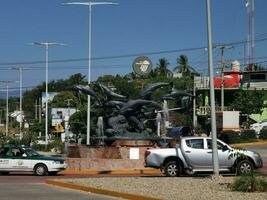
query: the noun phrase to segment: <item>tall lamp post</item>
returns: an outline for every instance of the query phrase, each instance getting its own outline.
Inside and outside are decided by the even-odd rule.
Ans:
[[[29,70],[32,68],[18,67],[13,67],[10,69],[17,70],[19,72],[19,76],[20,90],[20,141],[23,137],[22,130],[23,113],[22,108],[22,72],[25,70]]]
[[[92,8],[93,6],[104,5],[118,5],[118,3],[106,2],[72,2],[70,3],[65,3],[62,5],[74,5],[87,6],[89,9],[89,39],[88,64],[88,85],[90,84],[91,80],[91,57],[92,53],[91,48],[92,42]],[[88,95],[87,114],[87,140],[86,144],[89,145],[90,145],[90,110],[91,108],[90,95]]]
[[[213,168],[213,172],[215,176],[219,176],[219,162],[218,158],[217,139],[216,121],[215,104],[214,84],[213,77],[213,66],[212,39],[211,17],[211,7],[210,0],[206,0],[206,4],[207,22],[207,29],[208,49],[208,62],[209,68],[210,88],[210,95],[211,115],[211,122],[212,142],[212,152]]]
[[[45,47],[46,57],[45,61],[46,63],[46,87],[45,104],[45,143],[47,146],[48,142],[48,54],[49,46],[61,45],[60,46],[64,45],[65,44],[54,42],[34,42],[30,44],[35,45],[43,46]]]
[[[9,113],[8,115],[9,111],[9,84],[13,83],[15,81],[7,80],[2,80],[4,81],[0,81],[0,83],[4,83],[6,86],[6,136],[8,136],[8,132],[9,120]]]

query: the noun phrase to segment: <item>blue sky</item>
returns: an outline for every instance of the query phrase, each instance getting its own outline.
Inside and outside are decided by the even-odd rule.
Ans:
[[[127,56],[122,58],[102,59],[100,58],[125,55],[139,55],[144,54],[150,57],[155,68],[158,59],[164,57],[169,60],[171,69],[175,67],[176,59],[180,54],[186,54],[192,66],[202,73],[207,73],[207,54],[204,49],[193,51],[184,51],[169,53],[149,54],[149,52],[158,52],[207,46],[206,23],[206,0],[118,0],[118,6],[102,6],[93,8],[93,34],[92,53],[94,58],[99,58],[93,61],[92,70],[92,79],[95,80],[99,76],[107,74],[124,74],[132,72],[132,62],[136,56]],[[61,60],[80,59],[82,61],[54,63],[49,63],[49,80],[55,79],[66,78],[71,74],[80,73],[87,75],[87,63],[85,59],[88,57],[88,8],[78,6],[62,6],[61,3],[71,2],[67,0],[1,0],[0,13],[0,80],[18,80],[18,73],[7,68],[16,65],[34,68],[24,73],[23,83],[24,87],[30,87],[39,84],[45,80],[44,63],[29,64],[34,61],[43,61],[45,53],[42,47],[27,45],[34,41],[53,41],[65,43],[67,46],[52,47],[49,52],[49,60]],[[245,0],[212,0],[213,43],[229,43],[243,40],[247,38],[248,22]],[[267,0],[255,0],[255,34],[258,39],[267,38],[267,27],[266,23],[267,15]],[[267,53],[267,41],[256,42],[256,52],[257,62],[261,61],[266,67]],[[244,46],[240,45],[225,52],[225,60],[239,59],[243,63],[244,51]],[[215,64],[220,57],[219,50],[214,50],[214,56]],[[18,87],[17,82],[10,87]]]

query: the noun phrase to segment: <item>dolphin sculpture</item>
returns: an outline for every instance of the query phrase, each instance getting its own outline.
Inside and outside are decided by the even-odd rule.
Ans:
[[[120,113],[124,115],[136,111],[140,109],[144,106],[152,106],[156,108],[157,109],[162,110],[162,106],[158,103],[154,101],[145,100],[141,99],[136,99],[138,100],[131,100],[126,103],[125,104],[125,105],[121,108]]]
[[[101,89],[102,92],[109,97],[113,98],[126,99],[126,96],[118,94],[112,91],[111,89],[104,85],[100,83],[95,83],[96,86]]]
[[[82,85],[78,85],[74,87],[80,91],[80,92],[91,96],[97,99],[98,101],[99,99],[96,93],[87,85],[87,86]]]
[[[163,96],[162,99],[167,100],[174,100],[179,97],[185,96],[194,97],[192,94],[182,90],[175,90],[175,89],[170,93],[168,94]]]
[[[151,96],[152,92],[156,90],[157,89],[171,85],[170,83],[158,82],[160,83],[155,83],[151,84],[148,86],[141,92],[140,97],[143,99],[147,99],[147,100],[151,98]]]

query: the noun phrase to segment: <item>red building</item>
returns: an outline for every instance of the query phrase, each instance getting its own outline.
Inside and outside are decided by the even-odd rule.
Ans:
[[[240,84],[241,78],[241,76],[240,71],[236,71],[230,70],[232,71],[224,71],[224,75],[223,79],[222,77],[215,77],[214,80],[214,87],[217,88],[221,88],[222,82],[222,78],[224,82],[224,88],[238,88]]]

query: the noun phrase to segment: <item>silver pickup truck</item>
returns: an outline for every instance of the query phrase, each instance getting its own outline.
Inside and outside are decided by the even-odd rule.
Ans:
[[[166,175],[171,177],[178,176],[184,173],[191,174],[198,172],[213,172],[212,155],[212,139],[208,137],[185,137],[180,139],[180,144],[175,148],[148,149],[145,153],[145,167],[149,167],[161,169]],[[236,172],[240,174],[248,173],[254,170],[254,169],[262,167],[263,163],[261,156],[257,153],[252,151],[236,149],[232,148],[223,142],[217,139],[218,154],[219,158],[219,170],[227,172]]]

